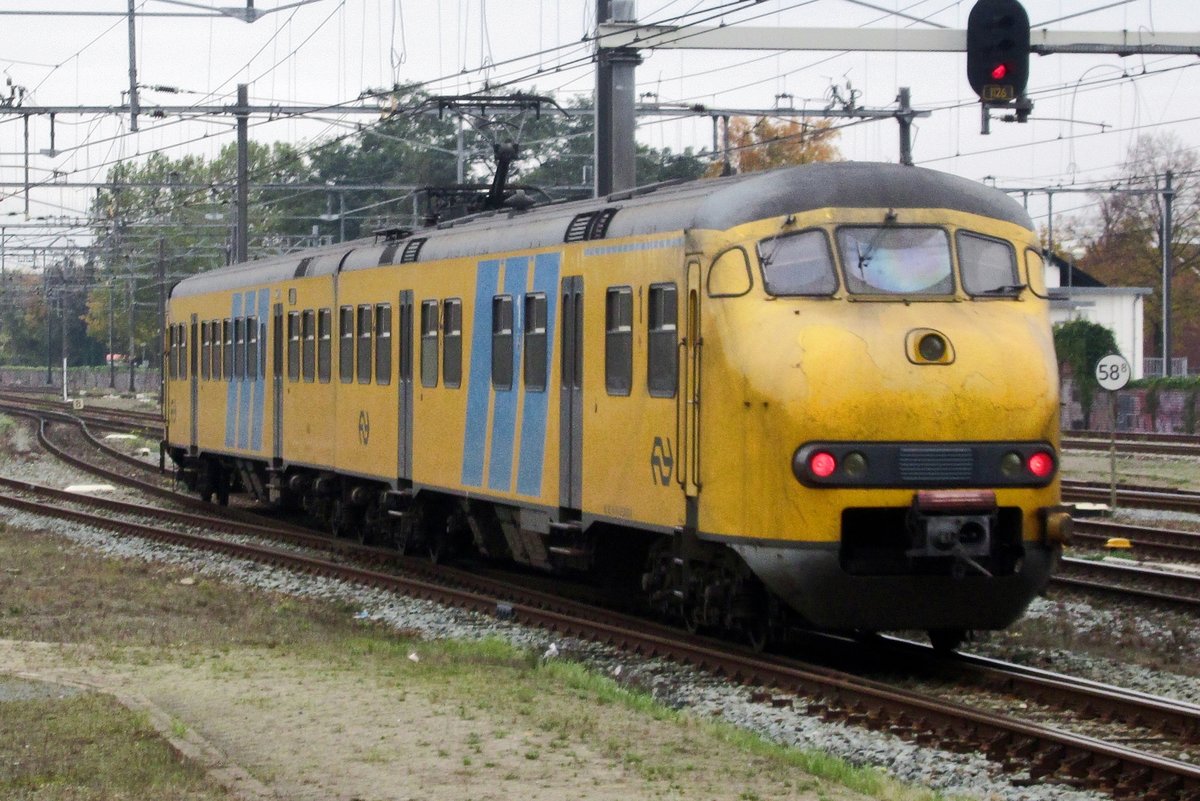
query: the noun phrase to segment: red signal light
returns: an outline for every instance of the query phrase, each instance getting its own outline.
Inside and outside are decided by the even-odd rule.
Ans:
[[[830,476],[835,472],[837,465],[835,457],[830,453],[823,451],[819,451],[810,456],[809,461],[809,468],[812,474],[819,478],[826,478]]]
[[[1054,468],[1054,461],[1051,455],[1045,452],[1039,452],[1030,456],[1027,461],[1027,468],[1036,478],[1045,478],[1051,474]]]
[[[1008,68],[1006,64],[1001,63],[992,68],[990,74],[993,80],[1000,81],[1006,77],[1008,73]]]

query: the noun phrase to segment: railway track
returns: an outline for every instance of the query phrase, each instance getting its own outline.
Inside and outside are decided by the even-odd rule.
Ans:
[[[76,456],[66,447],[53,441],[49,435],[52,421],[78,427],[87,446],[95,449],[125,468],[132,465],[138,475],[156,471],[154,466],[111,447],[90,432],[87,423],[76,416],[56,409],[35,410],[9,402],[0,404],[0,409],[38,421],[38,442],[52,454],[71,465],[104,479],[170,502],[183,508],[205,513],[211,507],[195,497],[177,492],[159,476],[144,480],[124,469],[107,468]],[[1200,577],[1172,572],[1151,570],[1133,565],[1123,565],[1077,559],[1064,559],[1053,581],[1058,586],[1087,591],[1122,595],[1189,608],[1200,606]],[[234,509],[227,513],[235,519],[253,525],[261,522],[261,515]],[[1082,528],[1086,532],[1096,527],[1099,523],[1083,521]]]
[[[1148,558],[1168,560],[1186,563],[1200,563],[1200,532],[1149,527],[1089,519],[1075,519],[1072,544],[1097,551],[1103,551],[1111,540],[1127,540],[1131,545],[1130,554],[1139,559]]]
[[[1091,592],[1135,598],[1195,610],[1200,609],[1200,573],[1188,573],[1143,566],[1135,563],[1120,564],[1112,560],[1102,561],[1064,557],[1051,579],[1052,586],[1067,587]]]
[[[780,656],[754,654],[748,650],[554,596],[397,555],[389,556],[393,566],[409,568],[403,572],[362,567],[357,556],[347,563],[346,550],[361,551],[374,558],[376,550],[319,537],[271,531],[254,533],[272,538],[268,543],[196,533],[193,522],[183,522],[183,530],[136,521],[147,510],[132,504],[130,519],[108,506],[101,515],[78,509],[53,492],[43,500],[28,500],[12,492],[39,494],[43,491],[27,483],[0,494],[0,504],[85,525],[363,585],[448,604],[489,615],[502,615],[564,635],[607,643],[640,654],[672,658],[750,685],[763,702],[802,707],[808,714],[891,732],[921,743],[953,750],[979,750],[1011,771],[1025,772],[1031,781],[1056,780],[1109,792],[1118,798],[1140,797],[1150,801],[1194,801],[1200,797],[1200,767],[1089,735],[1065,731],[1059,721],[1053,726],[920,692]],[[1067,677],[1036,677],[1026,670],[966,663],[975,677],[987,671],[1003,697],[991,705],[1003,707],[1005,696],[1033,697],[1033,685],[1049,707],[1087,709],[1124,731],[1131,720],[1160,737],[1171,735],[1174,750],[1195,745],[1200,727],[1200,708],[1103,687],[1089,688]],[[313,555],[314,548],[337,549],[333,559]],[[304,544],[305,551],[279,545],[276,537],[286,537],[289,545]]]
[[[1152,509],[1200,514],[1200,492],[1167,489],[1160,487],[1125,485],[1117,485],[1117,504],[1129,508]],[[1079,503],[1108,504],[1110,499],[1110,486],[1102,482],[1091,482],[1064,480],[1062,484],[1062,495],[1064,502]]]
[[[1117,450],[1123,454],[1144,454],[1191,457],[1200,457],[1200,435],[1145,432],[1123,432],[1117,432],[1116,444]],[[1108,451],[1112,443],[1111,432],[1093,431],[1065,431],[1060,442],[1063,449]]]
[[[86,400],[82,409],[76,410],[56,397],[43,397],[34,393],[15,393],[7,389],[0,392],[0,407],[16,410],[56,412],[71,415],[91,425],[106,429],[127,431],[136,430],[145,432],[148,437],[160,439],[163,432],[162,414],[155,410],[127,410],[108,408]]]
[[[1200,767],[1099,737],[1062,731],[1055,710],[1117,723],[1121,728],[1148,732],[1145,739],[1171,741],[1163,751],[1177,754],[1200,745],[1200,709],[1107,687],[1084,688],[1084,682],[1060,676],[1036,678],[1011,666],[982,666],[964,657],[955,664],[979,686],[1013,697],[1036,700],[1047,722],[1019,719],[981,706],[910,691],[779,656],[764,656],[669,628],[571,602],[559,596],[502,583],[473,574],[283,526],[248,527],[246,522],[98,500],[47,490],[25,482],[0,481],[2,505],[63,517],[82,524],[384,589],[495,615],[507,616],[563,634],[610,643],[642,654],[666,656],[767,689],[755,692],[775,704],[800,705],[810,714],[893,732],[922,743],[950,749],[979,750],[1011,770],[1026,772],[1030,781],[1053,779],[1109,792],[1119,798],[1139,796],[1150,801],[1197,801],[1200,797]],[[161,497],[210,511],[213,507],[169,491]],[[136,522],[146,515],[171,517],[171,528]],[[72,463],[94,472],[98,469],[51,445]],[[75,508],[81,503],[104,505],[100,515]],[[195,532],[224,531],[236,541]],[[268,538],[270,544],[241,541],[247,537]],[[43,495],[41,502],[18,496]],[[332,552],[331,559],[312,555]],[[44,439],[46,422],[38,426]]]

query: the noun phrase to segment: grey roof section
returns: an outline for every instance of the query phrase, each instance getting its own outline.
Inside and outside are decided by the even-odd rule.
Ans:
[[[949,208],[1004,220],[1032,230],[1032,222],[1022,206],[1003,193],[967,179],[917,167],[867,162],[835,162],[799,166],[726,178],[656,185],[614,194],[604,198],[538,207],[525,211],[505,210],[484,213],[413,233],[428,240],[420,250],[419,262],[491,253],[530,250],[562,245],[567,228],[576,215],[608,208],[617,209],[604,238],[611,239],[697,229],[723,230],[751,221],[829,207],[874,208]],[[299,275],[319,275],[377,267],[386,245],[371,238],[323,249],[229,267],[185,279],[172,290],[172,298],[264,284],[297,277],[302,259],[313,259]]]

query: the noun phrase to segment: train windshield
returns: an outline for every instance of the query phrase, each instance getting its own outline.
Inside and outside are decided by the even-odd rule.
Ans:
[[[960,266],[965,290],[974,296],[1014,296],[1025,286],[1018,283],[1016,261],[1013,248],[1005,242],[960,230],[956,236]]]
[[[766,292],[778,296],[829,296],[837,290],[837,281],[832,258],[825,233],[817,229],[770,238],[759,243],[758,249]]]
[[[847,288],[852,294],[950,295],[954,290],[949,238],[945,231],[937,228],[892,226],[865,227],[844,227],[838,230],[837,239],[846,275]]]

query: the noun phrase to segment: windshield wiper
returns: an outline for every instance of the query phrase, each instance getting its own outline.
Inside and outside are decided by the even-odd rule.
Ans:
[[[1018,293],[1027,288],[1028,284],[1015,284],[1011,285],[1004,285],[981,291],[975,294],[982,295],[1011,294]]]

